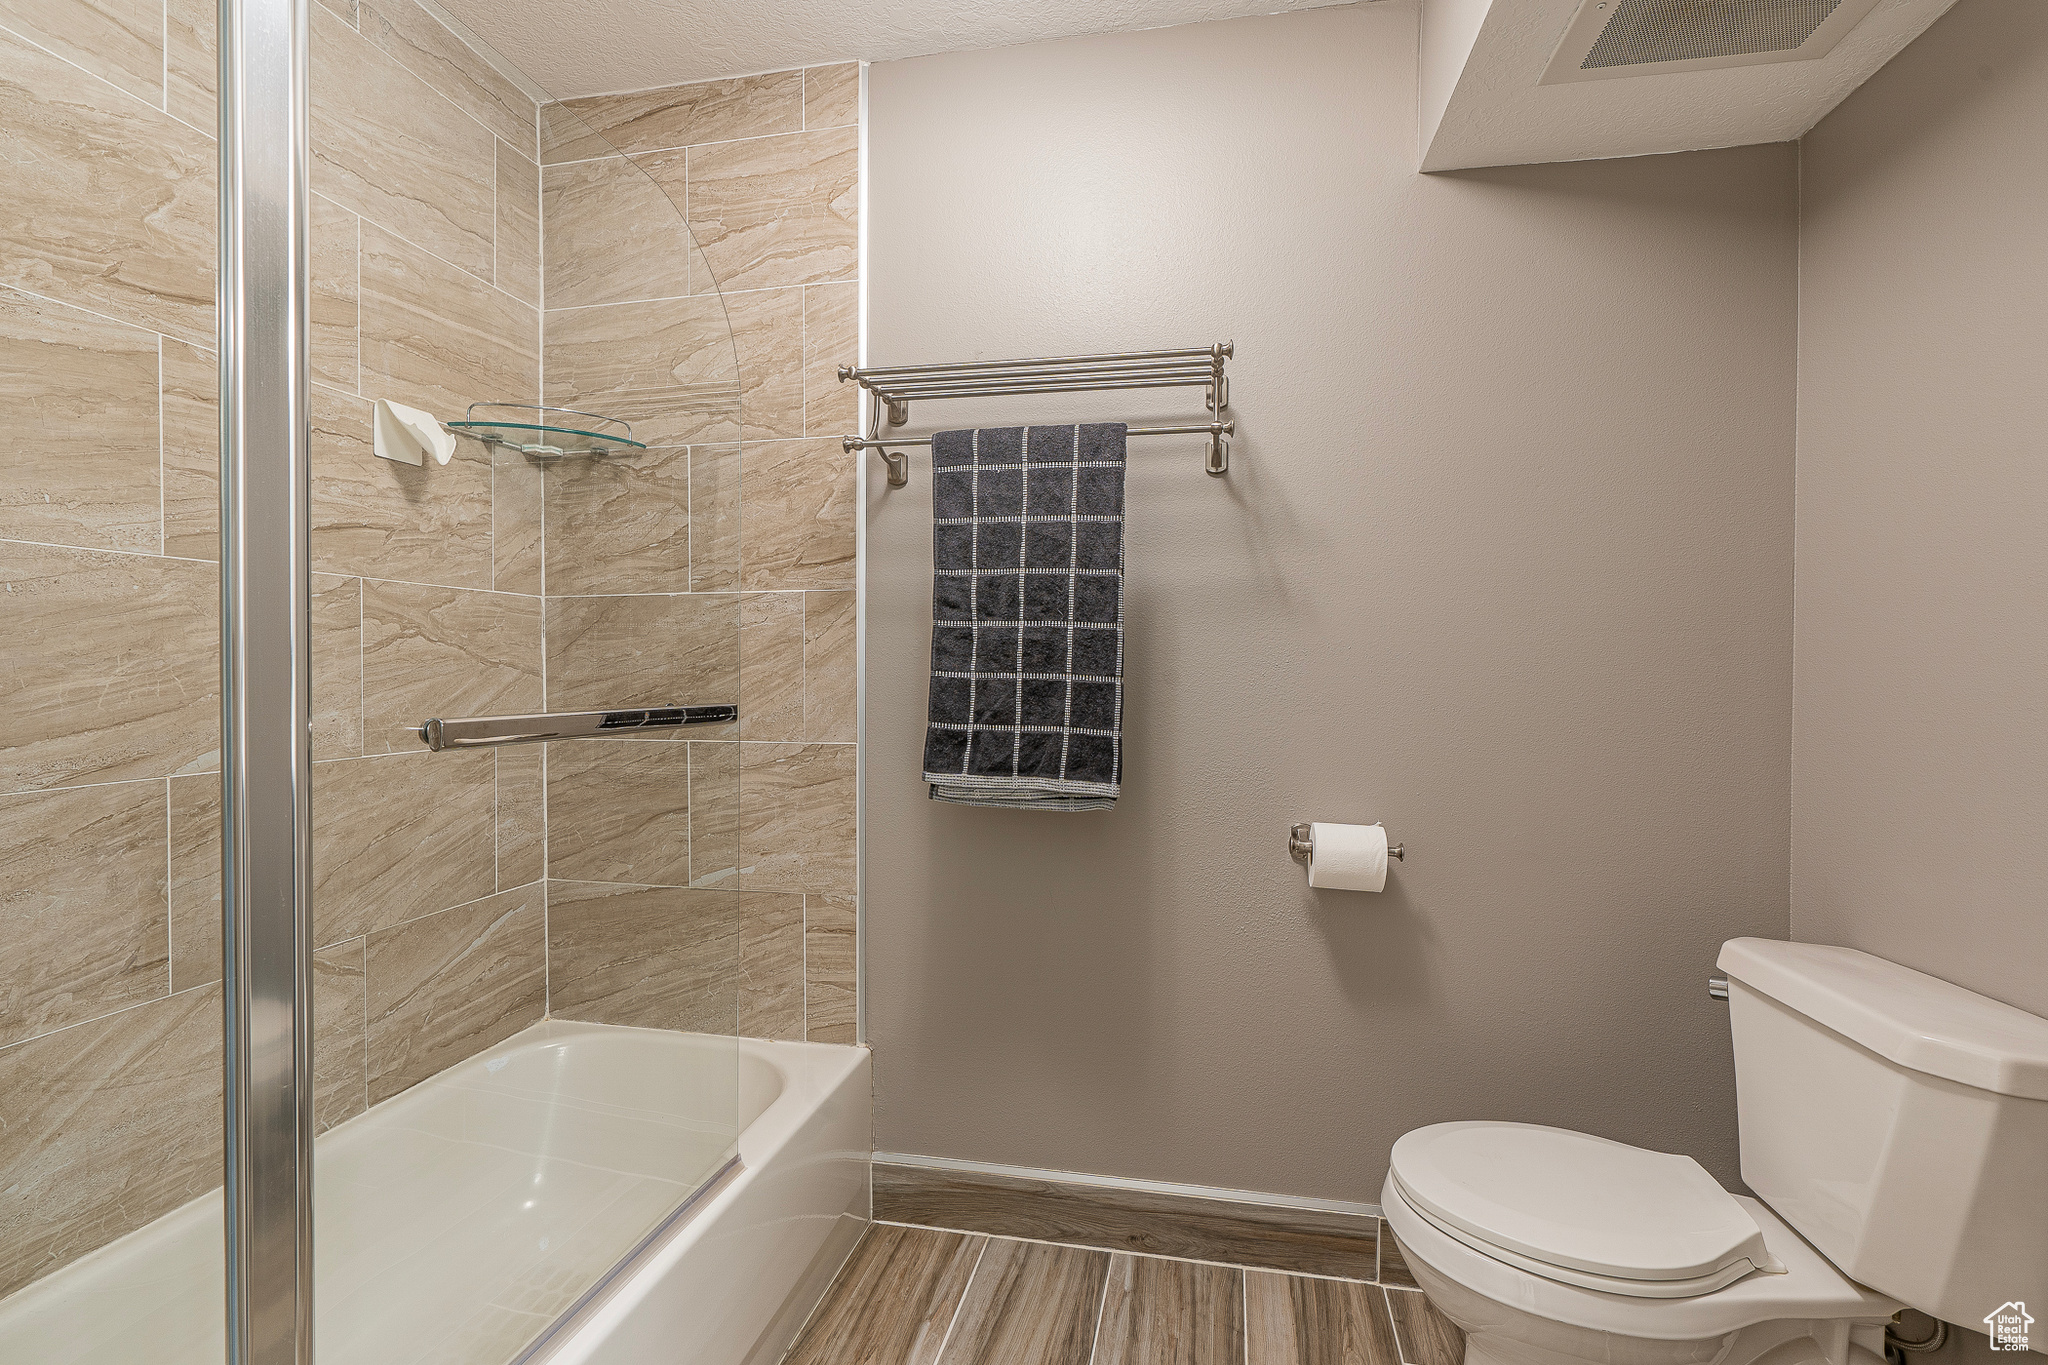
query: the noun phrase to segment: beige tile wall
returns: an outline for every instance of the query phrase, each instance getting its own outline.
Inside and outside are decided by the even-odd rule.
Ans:
[[[626,417],[655,448],[637,457],[555,463],[546,473],[547,694],[551,708],[738,700],[739,725],[686,739],[553,745],[546,761],[551,1009],[569,1018],[841,1042],[854,1041],[854,462],[838,445],[857,420],[853,393],[837,382],[835,366],[857,359],[858,65],[846,64],[572,101],[542,110],[547,400]]]
[[[835,440],[855,414],[832,369],[854,358],[857,66],[848,64],[579,103],[538,129],[534,104],[410,0],[315,6],[312,261],[316,1117],[329,1127],[554,1011],[568,1017],[837,1042],[853,1040],[854,465]],[[15,150],[0,160],[0,396],[13,457],[0,487],[0,617],[7,629],[11,712],[0,752],[0,1163],[18,1188],[0,1207],[0,1296],[206,1191],[219,1172],[218,400],[213,330],[213,5],[27,0],[0,9],[0,116]],[[448,466],[397,466],[370,453],[370,403],[384,396],[454,417],[468,402],[542,395],[632,417],[657,444],[642,458],[551,466],[465,444]],[[427,755],[410,731],[427,715],[733,698],[743,723],[687,739]]]
[[[0,486],[0,599],[11,710],[0,741],[0,1159],[14,1193],[0,1204],[0,1296],[216,1185],[220,1159],[217,387],[214,350],[213,6],[204,0],[129,5],[96,0],[14,0],[0,19],[0,397],[9,456]],[[540,755],[425,754],[407,731],[430,711],[521,709],[541,705],[543,488],[537,468],[465,446],[447,467],[401,467],[370,456],[370,400],[387,396],[450,416],[473,399],[533,400],[540,388],[538,136],[535,105],[408,0],[314,11],[314,621],[316,1114],[326,1127],[541,1017],[546,1005]]]

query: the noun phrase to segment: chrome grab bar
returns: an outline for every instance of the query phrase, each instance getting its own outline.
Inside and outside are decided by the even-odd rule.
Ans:
[[[724,723],[736,720],[740,712],[736,704],[723,704],[447,719],[431,718],[418,727],[419,738],[433,751],[628,734],[632,732]]]

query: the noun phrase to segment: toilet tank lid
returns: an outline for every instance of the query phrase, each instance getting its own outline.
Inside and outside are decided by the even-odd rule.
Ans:
[[[1730,978],[1903,1067],[1979,1089],[2020,1098],[2048,1100],[2048,1020],[1870,954],[1848,948],[1741,937],[1724,943],[1717,964]]]

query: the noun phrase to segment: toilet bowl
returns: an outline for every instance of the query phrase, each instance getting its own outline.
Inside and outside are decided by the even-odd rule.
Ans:
[[[1563,1209],[1551,1227],[1541,1227],[1542,1208],[1503,1212],[1500,1223],[1514,1223],[1518,1248],[1486,1244],[1486,1238],[1418,1206],[1397,1171],[1409,1163],[1398,1159],[1382,1190],[1382,1211],[1418,1283],[1433,1303],[1466,1333],[1466,1365],[1771,1365],[1881,1365],[1884,1323],[1903,1305],[1849,1281],[1766,1207],[1752,1199],[1720,1194],[1751,1229],[1763,1268],[1747,1260],[1706,1278],[1726,1281],[1714,1288],[1673,1294],[1674,1284],[1696,1290],[1693,1280],[1629,1280],[1612,1264],[1595,1271],[1540,1260],[1575,1239],[1583,1251],[1589,1227],[1655,1260],[1658,1250],[1699,1235],[1705,1203],[1695,1190],[1679,1190],[1676,1210],[1646,1180],[1590,1220]],[[1622,1151],[1585,1150],[1589,1163],[1629,1153],[1661,1160],[1671,1159],[1557,1129],[1501,1125],[1440,1125],[1411,1134],[1404,1143],[1441,1135],[1438,1130],[1492,1127],[1501,1141],[1525,1135],[1538,1141],[1537,1154],[1555,1158],[1575,1140]]]
[[[1466,1365],[1879,1365],[1886,1321],[1906,1306],[1950,1322],[1971,1322],[2001,1306],[2048,1298],[2048,1020],[1864,953],[1820,945],[1738,938],[1725,944],[1718,963],[1728,976],[1743,1179],[1758,1198],[1730,1195],[1694,1160],[1557,1128],[1506,1122],[1452,1122],[1415,1130],[1395,1143],[1381,1197],[1386,1224],[1423,1292],[1466,1336]]]

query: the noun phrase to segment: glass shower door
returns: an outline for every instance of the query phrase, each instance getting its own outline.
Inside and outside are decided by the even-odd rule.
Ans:
[[[243,437],[266,496],[243,486],[229,615],[259,636],[238,678],[247,779],[241,847],[268,861],[270,883],[223,846],[221,349],[216,281],[216,196],[236,140],[216,138],[216,19],[207,0],[175,0],[147,23],[116,24],[94,0],[0,1],[0,395],[13,448],[0,480],[0,619],[7,626],[6,715],[0,734],[0,1360],[215,1365],[227,1359],[228,1265],[254,1268],[241,1294],[264,1342],[242,1358],[265,1365],[293,1358],[294,1191],[244,1164],[244,1257],[229,1256],[222,1170],[252,1128],[297,1111],[313,1148],[313,1338],[321,1361],[510,1361],[656,1231],[735,1153],[738,1127],[737,726],[433,753],[418,734],[424,720],[738,702],[740,370],[723,303],[681,212],[680,158],[634,157],[416,2],[298,5],[310,43],[305,274],[251,276],[252,291],[298,289],[306,304],[305,384],[278,389],[278,353],[230,355]],[[378,453],[378,399],[460,422],[475,402],[568,407],[632,423],[632,441],[597,455],[554,433]],[[255,1052],[237,1073],[223,1047],[223,856],[240,897],[267,896],[241,934],[244,1036],[280,1036],[278,982],[306,973],[305,1068],[285,1095]],[[304,698],[276,685],[278,602],[300,592],[288,565],[295,535],[304,558]],[[238,152],[274,167],[291,146],[291,117],[249,123]],[[303,524],[277,497],[293,428],[307,431]],[[310,787],[310,865],[277,865],[281,827]],[[230,185],[228,224],[264,231],[261,205]],[[224,1125],[227,1075],[249,1077],[240,1128]],[[257,19],[293,12],[286,0],[236,0]],[[293,733],[310,735],[310,774],[295,770]],[[311,879],[302,923],[281,902]]]
[[[219,807],[221,703],[214,113],[212,56],[183,31],[83,0],[0,3],[0,469],[0,1039],[0,1361],[68,1362],[222,1360],[222,1047]]]
[[[315,1344],[320,1363],[504,1365],[525,1351],[670,1217],[735,1151],[738,1122],[738,729],[732,721],[664,728],[648,712],[738,703],[737,513],[740,382],[733,329],[662,166],[625,156],[599,129],[471,38],[436,5],[377,0],[311,10],[311,558],[313,605]],[[383,403],[456,434],[438,450],[381,426]],[[486,744],[584,724],[593,712],[616,718],[589,738]]]

